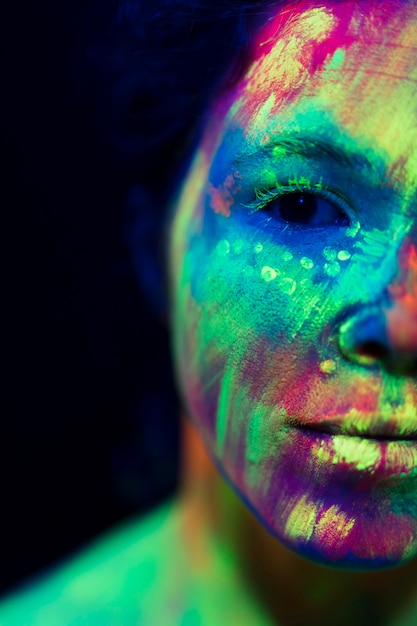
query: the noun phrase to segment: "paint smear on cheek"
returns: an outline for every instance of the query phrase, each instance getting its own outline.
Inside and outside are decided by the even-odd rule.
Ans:
[[[332,558],[340,558],[341,554],[338,554],[342,545],[345,557],[347,551],[345,542],[348,538],[355,523],[355,519],[348,516],[336,505],[326,507],[310,501],[307,496],[302,496],[293,507],[286,523],[285,530],[285,534],[293,541],[307,543],[312,542],[323,546],[323,550],[332,554]]]
[[[401,249],[399,255],[399,275],[389,287],[389,292],[393,300],[393,306],[387,310],[388,331],[391,343],[398,349],[405,351],[413,352],[417,346],[417,249],[414,243],[410,240],[406,240]]]
[[[225,217],[230,217],[231,213],[231,207],[235,201],[235,195],[240,191],[241,187],[240,181],[242,177],[237,170],[233,174],[229,174],[220,186],[216,187],[210,182],[208,184],[208,194],[210,198],[210,208],[216,213],[224,216]]]

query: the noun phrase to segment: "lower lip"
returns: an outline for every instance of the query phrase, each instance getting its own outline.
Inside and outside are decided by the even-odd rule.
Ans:
[[[296,427],[297,433],[297,438],[302,437],[299,441],[303,448],[307,448],[309,458],[313,456],[317,464],[345,472],[365,475],[374,480],[410,478],[417,475],[417,441],[391,440],[382,440],[337,434],[333,435]]]

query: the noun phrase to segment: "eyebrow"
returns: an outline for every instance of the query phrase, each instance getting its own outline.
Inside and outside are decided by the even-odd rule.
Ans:
[[[315,137],[297,134],[295,135],[285,135],[277,137],[262,146],[255,152],[237,157],[235,163],[238,164],[245,162],[252,157],[261,156],[278,159],[295,156],[297,157],[319,161],[332,161],[343,167],[369,174],[382,176],[385,171],[386,166],[381,157],[375,157],[371,160],[363,151],[356,151],[342,147],[336,143],[331,142],[321,137]]]

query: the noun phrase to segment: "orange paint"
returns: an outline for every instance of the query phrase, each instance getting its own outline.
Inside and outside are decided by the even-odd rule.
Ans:
[[[401,248],[399,254],[399,263],[400,271],[399,276],[395,282],[387,288],[394,302],[394,306],[387,311],[387,328],[392,345],[401,350],[408,351],[417,347],[417,249],[416,244],[408,239],[406,240]]]
[[[218,187],[214,187],[210,182],[208,188],[210,199],[210,205],[214,212],[228,218],[231,213],[230,208],[235,202],[234,197],[241,187],[240,183],[237,181],[242,177],[236,172],[227,176],[223,184]]]

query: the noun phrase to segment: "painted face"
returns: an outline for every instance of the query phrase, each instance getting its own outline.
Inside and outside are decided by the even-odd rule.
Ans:
[[[344,567],[373,568],[401,564],[417,554],[417,47],[417,8],[391,0],[363,2],[309,2],[278,10],[259,32],[245,78],[212,106],[205,132],[176,204],[172,226],[170,258],[175,359],[185,404],[223,472],[269,530],[291,548],[312,559]]]

